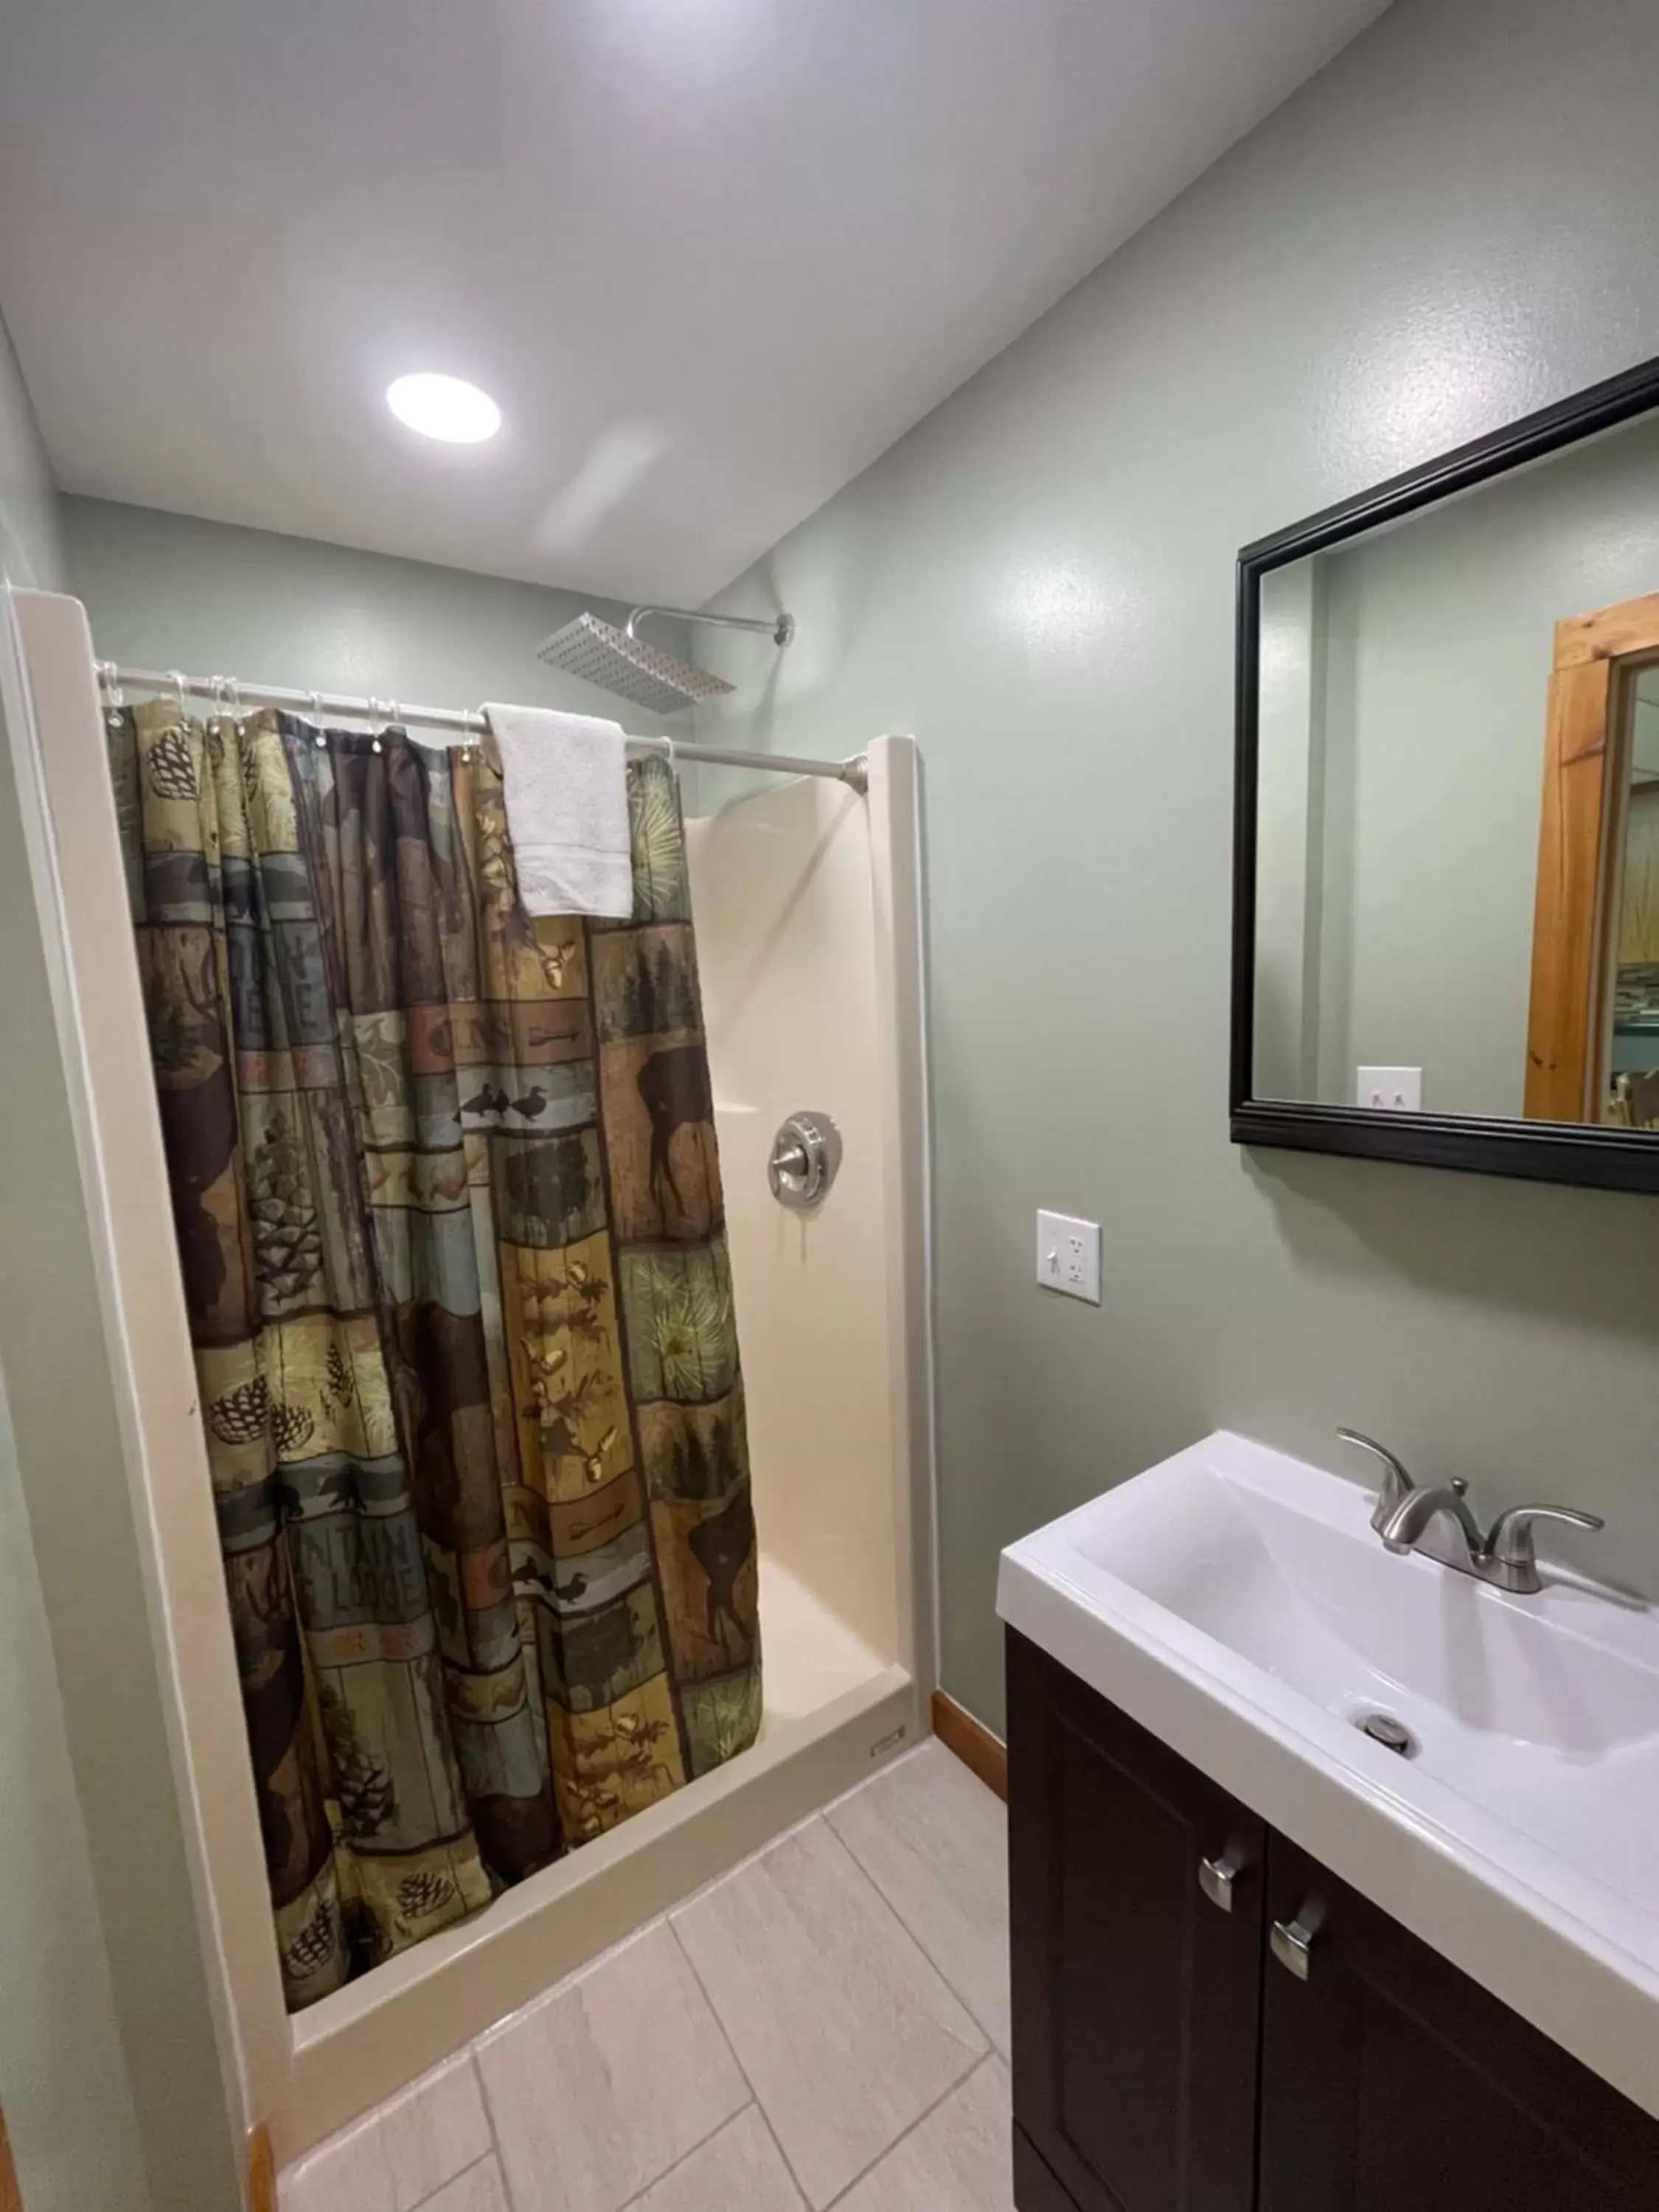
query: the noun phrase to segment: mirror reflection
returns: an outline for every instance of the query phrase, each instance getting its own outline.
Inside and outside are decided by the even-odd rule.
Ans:
[[[1259,1097],[1413,1112],[1659,1128],[1659,419],[1650,414],[1325,552],[1271,570],[1261,580],[1254,1093]]]

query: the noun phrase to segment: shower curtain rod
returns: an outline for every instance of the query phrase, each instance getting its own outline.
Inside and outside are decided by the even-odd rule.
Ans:
[[[225,677],[192,678],[178,672],[141,669],[100,660],[96,665],[102,685],[202,696],[234,713],[250,707],[271,707],[314,714],[415,725],[470,735],[486,735],[489,725],[481,713],[405,705],[389,698],[244,684]],[[632,751],[666,751],[670,759],[843,781],[861,795],[867,791],[867,764],[862,755],[839,763],[685,743],[672,738],[630,738],[626,742]]]

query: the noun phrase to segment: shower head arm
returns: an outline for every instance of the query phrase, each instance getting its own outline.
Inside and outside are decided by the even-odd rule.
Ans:
[[[683,622],[752,632],[768,635],[778,648],[789,644],[795,632],[794,617],[786,612],[770,619],[749,618],[654,605],[641,605],[630,611],[624,630],[629,639],[639,641],[638,625],[647,617],[661,617]]]

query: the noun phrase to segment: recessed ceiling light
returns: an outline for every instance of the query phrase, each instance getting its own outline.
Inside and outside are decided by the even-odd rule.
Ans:
[[[486,392],[470,382],[442,374],[416,373],[398,377],[387,389],[386,398],[391,410],[400,421],[423,435],[450,442],[471,443],[488,440],[500,429],[501,408]]]

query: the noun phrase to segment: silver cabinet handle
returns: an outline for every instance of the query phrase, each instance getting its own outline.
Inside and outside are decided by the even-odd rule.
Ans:
[[[1324,1908],[1317,1899],[1309,1899],[1291,1921],[1273,1921],[1270,1932],[1270,1949],[1274,1959],[1296,1978],[1305,1983],[1310,1978],[1310,1956],[1323,1922]]]
[[[1229,1842],[1224,1852],[1215,1858],[1200,1857],[1198,1867],[1198,1884],[1204,1896],[1220,1911],[1230,1913],[1233,1911],[1235,1881],[1239,1875],[1247,1870],[1251,1862],[1247,1845],[1236,1838]]]

